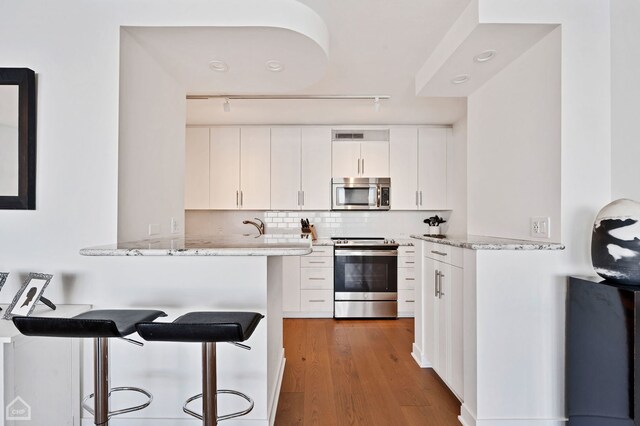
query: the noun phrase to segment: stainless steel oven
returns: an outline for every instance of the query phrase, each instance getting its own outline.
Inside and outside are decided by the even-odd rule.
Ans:
[[[390,210],[390,178],[334,178],[332,181],[332,210]]]
[[[381,238],[342,238],[334,240],[334,318],[397,318],[397,269],[398,243]]]

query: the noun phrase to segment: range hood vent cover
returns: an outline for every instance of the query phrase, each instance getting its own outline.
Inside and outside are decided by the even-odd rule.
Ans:
[[[332,130],[332,141],[389,141],[389,130],[387,129],[385,130]]]

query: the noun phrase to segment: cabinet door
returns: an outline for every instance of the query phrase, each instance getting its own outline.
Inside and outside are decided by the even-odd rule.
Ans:
[[[210,208],[222,210],[237,209],[239,205],[240,175],[240,128],[210,128]]]
[[[436,267],[439,263],[432,259],[425,257],[423,259],[423,276],[424,284],[421,290],[424,311],[422,313],[423,327],[423,346],[424,354],[427,359],[435,369],[436,359],[436,341],[438,328],[436,324],[436,298],[435,294],[436,286],[436,276],[435,278]]]
[[[283,296],[282,300],[283,306],[283,312],[296,312],[300,311],[300,256],[286,256],[282,258],[283,260]]]
[[[390,128],[390,160],[391,196],[391,210],[416,210],[418,207],[418,190],[417,186],[418,178],[418,128]]]
[[[302,185],[302,210],[329,210],[331,207],[331,129],[327,127],[302,128],[302,173],[301,177]]]
[[[450,325],[449,317],[450,313],[449,307],[451,296],[451,287],[450,283],[451,277],[451,269],[450,265],[440,262],[436,262],[436,269],[439,273],[439,294],[436,303],[435,330],[436,338],[436,353],[434,363],[434,369],[445,382],[449,383],[450,345],[449,335]]]
[[[185,209],[209,209],[209,128],[186,128],[185,158]]]
[[[449,333],[450,350],[449,361],[449,377],[448,381],[452,391],[458,395],[461,399],[464,398],[463,363],[463,269],[451,266],[449,273],[450,274],[448,294],[449,322],[450,326]]]
[[[270,209],[270,128],[266,127],[249,127],[241,129],[240,172],[240,208],[247,210],[266,210]]]
[[[368,141],[361,143],[361,176],[366,177],[389,177],[389,141]]]
[[[299,209],[302,201],[300,192],[301,160],[301,129],[292,127],[271,128],[271,209],[278,210],[295,210]]]
[[[418,170],[419,210],[426,210],[443,209],[447,208],[446,186],[447,160],[447,135],[448,129],[444,128],[419,128],[419,134],[418,154],[419,162]]]
[[[360,176],[360,142],[342,141],[332,143],[332,177],[337,178],[352,177],[356,177]]]

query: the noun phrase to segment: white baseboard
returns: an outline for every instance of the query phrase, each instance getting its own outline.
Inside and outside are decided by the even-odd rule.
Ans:
[[[503,419],[505,418],[497,419],[477,419],[474,413],[473,414],[464,403],[461,408],[461,413],[457,420],[464,426],[566,426],[567,418],[535,419]]]
[[[415,316],[414,312],[398,312],[398,318],[414,318]]]
[[[276,423],[275,422],[281,387],[283,379],[284,371],[286,362],[286,358],[284,356],[285,351],[283,347],[281,353],[281,358],[278,373],[276,380],[275,387],[273,395],[274,395],[270,406],[269,425],[272,426]]]
[[[413,345],[413,349],[411,354],[414,359],[418,365],[422,368],[432,368],[432,366],[430,362],[425,358],[421,350],[414,343]]]

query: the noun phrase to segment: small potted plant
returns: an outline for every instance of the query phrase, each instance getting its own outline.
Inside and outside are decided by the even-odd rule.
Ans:
[[[423,221],[424,223],[429,225],[429,230],[428,235],[435,236],[437,236],[441,235],[440,226],[441,224],[446,222],[447,221],[443,218],[437,215],[428,218]]]

